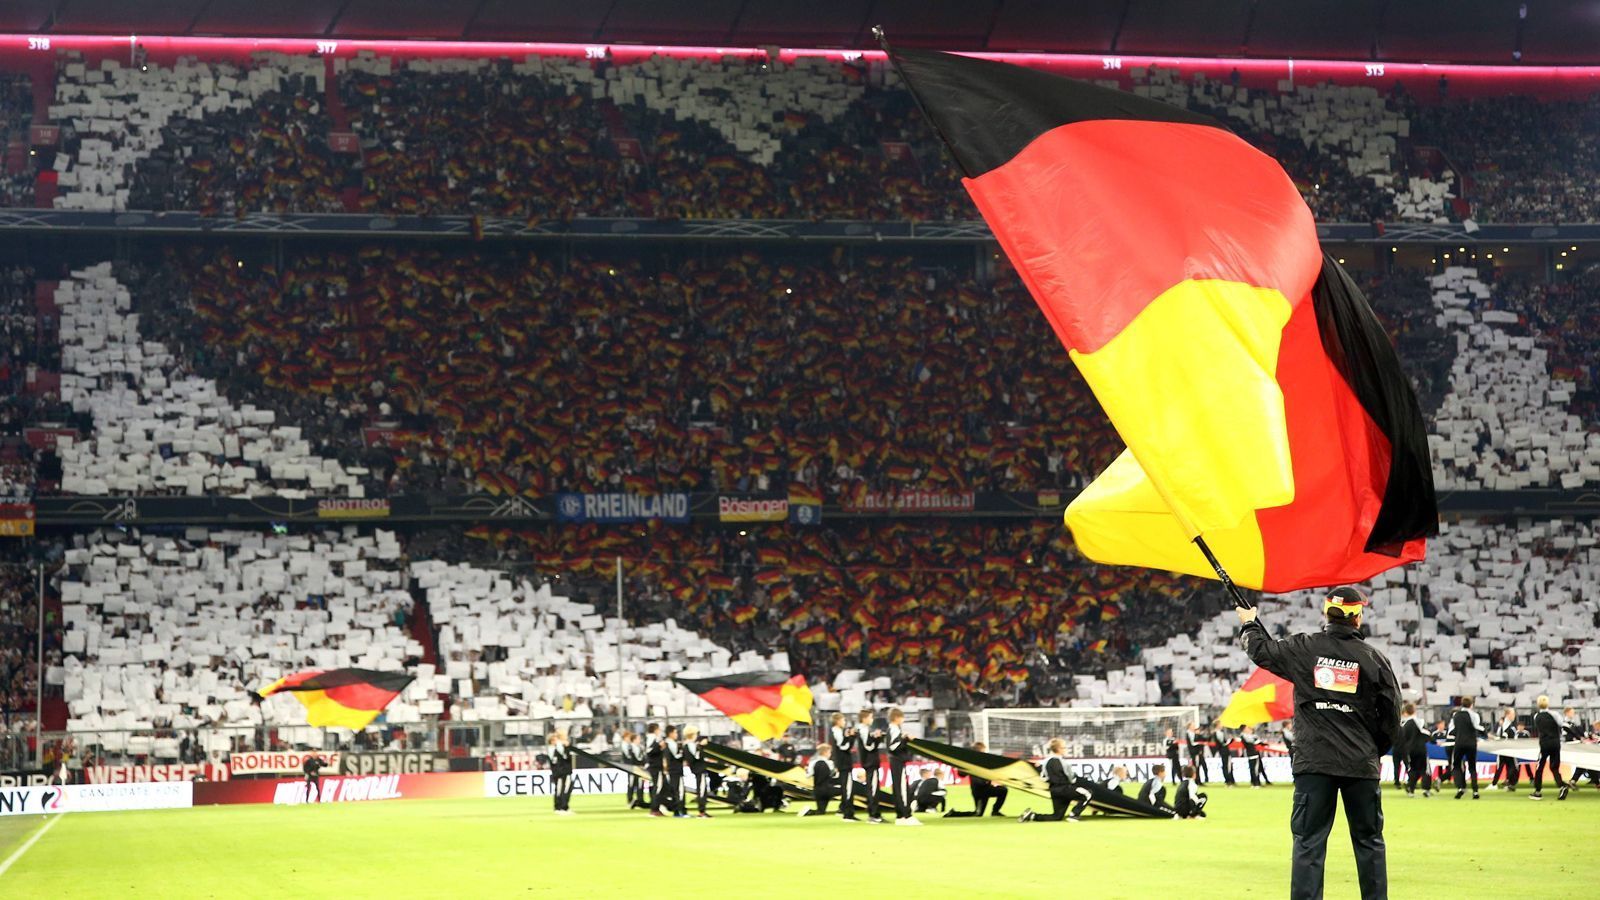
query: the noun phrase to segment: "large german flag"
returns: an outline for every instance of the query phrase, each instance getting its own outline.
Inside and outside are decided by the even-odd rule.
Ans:
[[[793,722],[810,722],[813,696],[803,676],[771,672],[752,672],[705,679],[675,678],[676,682],[699,696],[761,740],[770,740],[783,734]]]
[[[383,672],[364,669],[346,668],[329,670],[306,670],[283,677],[257,692],[264,698],[280,692],[290,692],[306,708],[308,724],[319,727],[341,727],[360,731],[373,721],[395,697],[414,680],[413,676],[400,672]]]
[[[1202,536],[1239,584],[1274,591],[1359,581],[1424,554],[1424,537],[1436,533],[1437,516],[1423,418],[1391,344],[1354,283],[1320,248],[1310,212],[1282,167],[1213,120],[1166,104],[1016,66],[929,51],[894,50],[890,56],[966,175],[964,185],[1128,447],[1069,507],[1065,519],[1083,553],[1096,560],[1216,577],[1192,541]]]
[[[1292,682],[1258,667],[1252,673],[1245,682],[1233,695],[1218,721],[1225,727],[1235,728],[1292,718],[1294,714],[1294,687]]]

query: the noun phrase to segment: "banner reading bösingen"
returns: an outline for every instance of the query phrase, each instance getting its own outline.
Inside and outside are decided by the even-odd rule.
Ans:
[[[654,519],[675,522],[688,522],[690,510],[689,495],[685,493],[668,493],[652,495],[621,493],[589,494],[563,493],[557,496],[557,516],[560,521],[589,522],[634,522]]]

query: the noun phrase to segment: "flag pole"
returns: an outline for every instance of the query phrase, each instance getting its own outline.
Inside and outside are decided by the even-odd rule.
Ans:
[[[1196,535],[1193,541],[1203,554],[1214,570],[1227,591],[1236,609],[1253,609],[1256,605],[1243,595],[1207,544],[1202,536]]]
[[[965,177],[972,178],[972,173],[967,171],[961,159],[954,153],[953,146],[941,129],[937,119],[930,115],[919,94],[894,57],[884,29],[880,24],[871,27],[871,33],[882,49],[895,72],[905,84],[906,89],[912,96],[919,111],[940,140],[941,145],[945,147],[950,156]]]

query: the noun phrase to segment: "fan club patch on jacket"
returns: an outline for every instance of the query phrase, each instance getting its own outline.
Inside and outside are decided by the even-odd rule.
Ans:
[[[1346,693],[1356,693],[1359,682],[1359,663],[1326,657],[1319,657],[1313,671],[1313,679],[1316,686],[1321,689]]]

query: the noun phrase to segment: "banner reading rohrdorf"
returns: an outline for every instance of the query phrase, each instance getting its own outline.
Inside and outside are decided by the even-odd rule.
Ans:
[[[671,493],[652,495],[640,495],[623,493],[590,494],[565,493],[557,495],[557,516],[562,521],[618,522],[632,522],[656,519],[675,522],[687,522],[689,518],[689,495],[685,493]]]
[[[789,516],[790,507],[788,497],[770,498],[752,498],[721,495],[718,499],[718,517],[721,522],[784,522]]]
[[[273,774],[277,775],[301,773],[307,759],[314,756],[323,759],[329,771],[344,771],[340,768],[342,755],[338,752],[304,751],[247,751],[232,753],[228,761],[233,775]]]
[[[317,517],[325,519],[360,519],[385,518],[390,515],[391,508],[389,499],[330,499],[320,499],[317,504]]]
[[[840,502],[844,510],[854,512],[961,512],[972,511],[975,507],[976,493],[969,491],[948,492],[917,489],[886,492],[864,491],[847,496]]]

